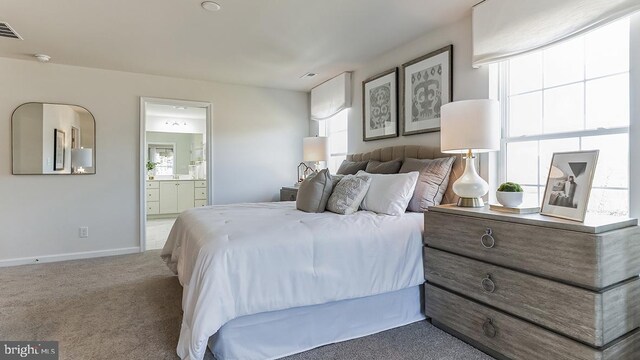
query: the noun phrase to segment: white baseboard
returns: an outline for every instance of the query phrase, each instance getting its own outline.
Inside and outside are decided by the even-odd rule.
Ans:
[[[48,255],[11,259],[0,260],[0,267],[5,267],[30,264],[34,264],[55,262],[73,260],[119,255],[138,253],[140,252],[140,247],[131,247],[129,248],[125,248],[93,251],[69,253],[65,254]]]

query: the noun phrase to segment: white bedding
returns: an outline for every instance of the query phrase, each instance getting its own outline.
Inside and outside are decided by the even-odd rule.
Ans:
[[[202,359],[210,336],[229,320],[246,315],[355,298],[394,291],[418,285],[424,282],[422,263],[421,235],[423,230],[423,215],[418,213],[407,213],[402,216],[388,216],[362,211],[346,216],[327,212],[316,214],[306,213],[296,210],[294,202],[280,202],[206,207],[189,210],[179,215],[161,255],[177,275],[183,287],[183,319],[177,353],[183,359]]]

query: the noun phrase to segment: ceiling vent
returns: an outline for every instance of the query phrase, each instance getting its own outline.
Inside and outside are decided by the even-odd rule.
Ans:
[[[9,24],[2,22],[0,22],[0,37],[4,37],[18,39],[23,40],[23,39],[18,33],[13,30]]]

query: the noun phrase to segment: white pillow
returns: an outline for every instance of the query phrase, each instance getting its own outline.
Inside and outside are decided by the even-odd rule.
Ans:
[[[395,215],[395,216],[404,214],[413,195],[420,172],[413,172],[398,174],[370,174],[363,171],[359,171],[356,176],[367,176],[371,178],[371,183],[365,197],[360,206],[363,210],[367,210],[382,214]]]

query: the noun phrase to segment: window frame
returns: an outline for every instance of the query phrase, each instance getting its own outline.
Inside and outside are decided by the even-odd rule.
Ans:
[[[564,139],[577,139],[582,148],[582,138],[609,135],[627,134],[629,146],[628,187],[609,187],[593,186],[591,190],[628,190],[628,216],[632,215],[634,210],[631,201],[631,188],[636,186],[639,181],[633,181],[631,164],[632,160],[631,151],[639,140],[631,137],[634,124],[633,103],[633,96],[634,91],[633,74],[634,67],[632,61],[634,57],[630,57],[629,70],[590,78],[585,77],[581,80],[545,87],[539,89],[525,91],[520,93],[510,94],[509,73],[509,60],[499,62],[491,70],[497,72],[497,94],[494,92],[500,102],[501,129],[500,150],[496,158],[497,178],[499,183],[507,182],[507,145],[512,143]],[[586,96],[586,84],[590,81],[622,75],[628,73],[629,81],[629,101],[630,109],[628,126],[621,126],[606,128],[601,127],[592,129],[531,135],[510,136],[509,128],[510,104],[509,97],[523,95],[540,91],[544,93],[547,90],[577,84],[584,84],[583,96]],[[547,184],[523,184],[521,186],[537,187],[539,200]],[[634,45],[633,30],[633,24],[630,23],[630,33],[629,46],[631,52]],[[583,104],[584,121],[586,122],[586,113],[587,103],[586,98]],[[538,160],[537,169],[537,174],[540,175],[540,163]],[[544,95],[542,101],[542,109],[544,109]],[[541,150],[538,146],[538,155]]]
[[[165,147],[171,147],[173,154],[173,160],[171,168],[171,175],[175,175],[176,173],[177,158],[176,155],[177,144],[173,142],[148,142],[147,145],[147,161],[153,161],[152,154],[153,149]],[[169,168],[168,166],[159,166],[156,163],[156,170],[158,167]]]
[[[327,119],[318,121],[318,136],[325,136],[329,138],[329,144],[331,144],[331,136],[335,134],[341,133],[345,134],[346,141],[345,148],[345,152],[332,152],[330,148],[329,153],[330,158],[339,157],[346,157],[348,153],[348,136],[349,132],[348,123],[348,109],[344,109],[332,117]],[[336,131],[332,132],[330,125],[330,120],[339,116],[344,117],[345,125],[344,130]],[[329,160],[325,164],[328,169],[329,166]]]

